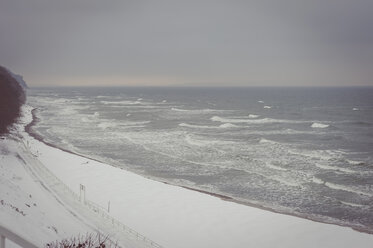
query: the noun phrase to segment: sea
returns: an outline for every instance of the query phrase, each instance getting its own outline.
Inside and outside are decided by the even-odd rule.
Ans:
[[[38,121],[31,129],[48,143],[78,153],[159,181],[220,195],[243,204],[258,206],[274,211],[319,221],[352,227],[361,231],[373,233],[373,87],[318,88],[284,87],[210,88],[156,87],[152,88],[130,87],[109,87],[63,88],[33,88],[28,90],[28,104],[36,108],[35,113]]]

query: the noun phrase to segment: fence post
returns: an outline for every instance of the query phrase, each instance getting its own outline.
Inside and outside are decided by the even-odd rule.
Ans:
[[[1,235],[0,236],[0,248],[5,248],[5,236]]]
[[[80,201],[85,204],[86,201],[85,196],[85,186],[81,184],[80,185]]]

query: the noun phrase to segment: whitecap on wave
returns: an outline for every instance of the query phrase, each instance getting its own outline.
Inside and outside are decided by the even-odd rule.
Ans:
[[[103,123],[99,123],[97,126],[102,129],[104,130],[108,128],[112,128],[117,126],[117,124],[112,122],[101,122]]]
[[[340,172],[351,173],[355,173],[355,171],[345,168],[343,168],[335,166],[325,165],[319,164],[315,164],[315,166],[321,169],[327,170],[342,171]]]
[[[189,110],[188,110],[176,108],[172,107],[174,108],[171,108],[171,110],[176,111],[182,112],[191,111]]]
[[[218,127],[221,128],[231,128],[238,127],[238,126],[231,123],[224,123],[226,124],[222,124]]]
[[[270,162],[265,162],[265,165],[269,168],[281,171],[287,171],[287,169],[277,166]]]
[[[343,185],[327,182],[325,182],[324,185],[332,189],[338,190],[342,190],[348,192],[353,193],[370,197],[373,197],[373,194],[371,193],[366,192],[356,189]]]
[[[183,109],[172,107],[171,110],[179,112],[184,112],[195,113],[212,112],[219,112],[224,110],[210,109]]]
[[[108,105],[134,105],[141,104],[141,102],[139,101],[132,101],[124,100],[122,101],[99,101],[103,104]]]
[[[262,137],[259,141],[259,143],[263,143],[262,144],[264,143],[271,144],[278,144],[278,142],[277,142],[263,138]]]
[[[226,118],[218,116],[214,116],[210,118],[211,120],[216,122],[231,123],[245,123],[256,124],[275,123],[298,123],[302,121],[290,120],[285,120],[266,118],[258,119],[254,119],[249,117],[248,119],[240,118]]]
[[[363,195],[368,197],[372,197],[373,195],[373,194],[357,189],[347,186],[339,184],[337,184],[325,181],[319,178],[313,177],[311,181],[317,184],[321,184],[331,189],[344,191],[360,195]]]
[[[326,128],[330,126],[328,124],[316,123],[316,122],[312,124],[311,127],[314,128]]]
[[[357,161],[346,159],[347,162],[352,165],[365,165],[367,164],[363,161]]]
[[[226,128],[234,128],[239,126],[229,123],[222,124],[219,126],[213,126],[201,125],[197,125],[184,123],[180,123],[179,126],[183,127],[194,128],[209,129]]]

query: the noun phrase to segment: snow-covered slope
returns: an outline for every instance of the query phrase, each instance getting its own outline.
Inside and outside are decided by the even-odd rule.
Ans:
[[[47,242],[58,239],[70,237],[77,234],[92,231],[92,229],[78,220],[51,195],[46,189],[42,187],[42,182],[35,181],[35,178],[31,176],[25,168],[25,161],[23,160],[19,142],[10,139],[0,140],[0,169],[1,173],[0,180],[0,225],[4,226],[29,240],[35,244],[41,246]]]
[[[117,223],[106,215],[93,211],[85,204],[81,203],[80,199],[67,188],[61,181],[48,171],[38,158],[40,154],[36,147],[30,147],[28,137],[24,130],[25,125],[31,122],[31,108],[23,105],[23,116],[18,124],[13,125],[10,136],[0,138],[0,167],[1,171],[0,180],[0,225],[12,231],[38,246],[42,247],[49,242],[91,233],[99,233],[104,237],[108,237],[114,242],[118,242],[119,247],[141,248],[146,247],[152,242],[132,230],[119,228]],[[66,163],[64,157],[60,163]],[[54,163],[53,159],[47,163]]]

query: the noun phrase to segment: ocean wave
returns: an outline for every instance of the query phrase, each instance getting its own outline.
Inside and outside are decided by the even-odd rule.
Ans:
[[[349,169],[348,169],[335,166],[323,165],[319,164],[315,164],[315,166],[321,169],[327,170],[331,170],[343,172],[348,173],[355,173],[357,172]]]
[[[219,112],[224,110],[210,109],[183,109],[172,107],[171,110],[179,112],[193,112],[197,113],[206,112]]]
[[[320,123],[316,123],[316,122],[312,124],[311,127],[314,128],[325,128],[329,127],[329,125]]]
[[[97,126],[102,129],[104,130],[108,128],[111,128],[119,126],[115,123],[113,122],[101,122],[103,123],[99,123]]]
[[[346,159],[345,159],[347,163],[351,164],[352,165],[365,165],[367,164],[363,161],[357,161]]]
[[[216,126],[210,126],[202,125],[198,125],[183,123],[179,123],[181,124],[177,124],[182,127],[195,128],[206,128],[210,129],[217,128]]]
[[[342,204],[347,205],[352,207],[367,208],[367,206],[359,204],[349,202],[341,201],[340,201]]]
[[[323,185],[331,189],[344,191],[347,192],[370,197],[373,197],[373,194],[367,192],[352,188],[351,187],[339,184],[328,182],[316,177],[313,177],[312,180],[313,182],[318,184]]]
[[[356,189],[343,185],[327,182],[325,182],[324,185],[332,189],[345,191],[348,192],[358,194],[360,195],[364,195],[369,197],[373,197],[373,194]]]
[[[180,123],[179,126],[184,127],[192,128],[209,129],[226,128],[232,128],[239,127],[239,126],[229,123],[222,124],[219,126],[213,126],[201,125],[197,125],[184,123]]]
[[[303,184],[293,181],[283,178],[282,178],[278,176],[272,176],[268,177],[268,178],[280,183],[287,186],[294,187],[301,187],[302,185]]]
[[[287,171],[287,169],[280,167],[275,165],[270,162],[267,162],[265,163],[266,167],[277,170],[283,171]]]
[[[121,123],[108,121],[106,122],[102,122],[97,125],[99,127],[103,129],[104,130],[110,128],[115,128],[120,127],[127,128],[131,128],[146,127],[143,125],[150,123],[150,121],[142,121],[134,122],[136,121],[119,122]]]
[[[318,184],[323,184],[326,183],[322,180],[318,178],[314,177],[311,178],[313,179],[311,179],[313,183]]]
[[[351,110],[356,111],[360,110],[358,109],[360,108],[354,108]]]
[[[135,105],[142,104],[142,102],[138,101],[132,101],[124,100],[122,101],[99,101],[103,104],[108,105]]]
[[[213,140],[205,140],[193,138],[192,139],[191,135],[186,135],[185,137],[185,141],[189,144],[195,146],[203,146],[218,145],[231,144],[234,143],[229,141]]]
[[[262,107],[266,109],[271,109],[272,107],[273,106],[269,106],[266,105]]]
[[[175,109],[174,107],[170,109],[174,111],[184,112],[191,111],[189,110],[188,110],[176,108]]]
[[[277,144],[279,143],[271,140],[266,139],[262,138],[259,140],[259,143],[276,144]]]
[[[250,114],[249,113],[248,118],[253,119],[257,118],[260,116],[258,115]]]
[[[218,116],[214,116],[210,118],[211,120],[216,122],[231,123],[245,123],[256,124],[275,123],[298,123],[301,121],[289,120],[285,120],[266,118],[258,119],[248,118],[250,119],[238,118],[226,118]]]
[[[218,127],[221,128],[231,128],[240,127],[231,123],[224,123],[226,124],[222,124]]]
[[[314,160],[319,160],[328,161],[337,159],[343,159],[343,155],[340,151],[336,150],[310,150],[296,149],[292,149],[294,150],[289,150],[288,153],[294,155],[298,156],[307,157]]]
[[[86,117],[82,117],[81,120],[83,122],[87,122],[85,123],[92,122],[92,120]]]

